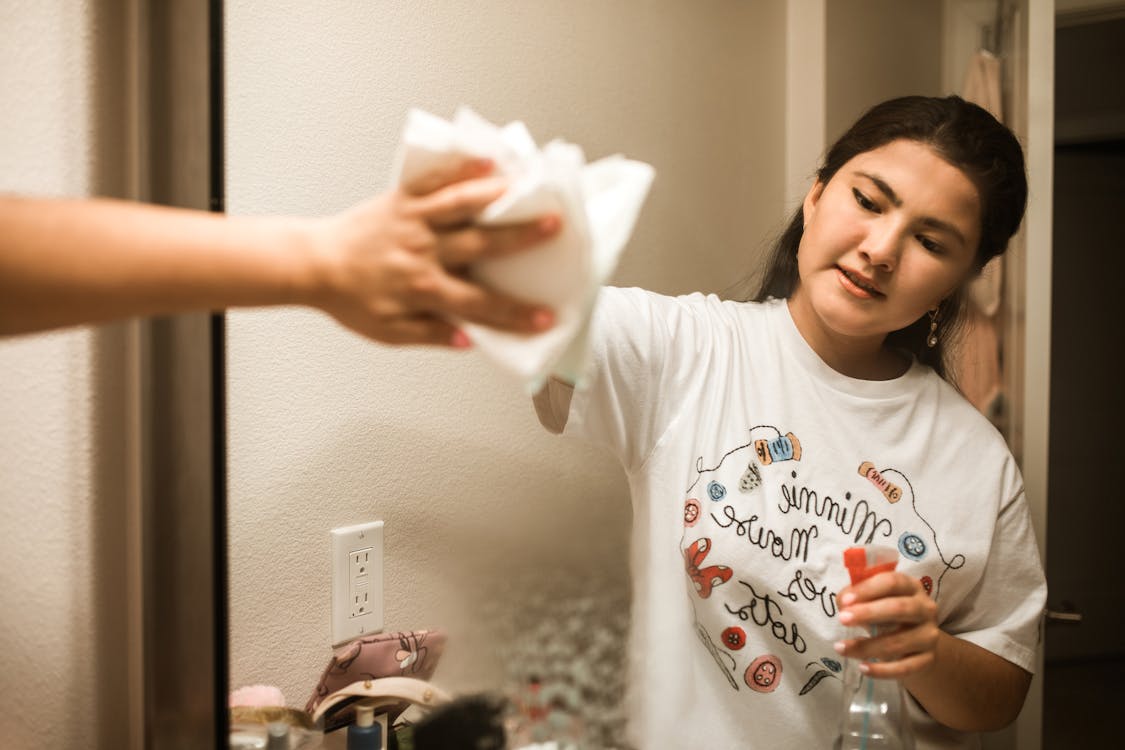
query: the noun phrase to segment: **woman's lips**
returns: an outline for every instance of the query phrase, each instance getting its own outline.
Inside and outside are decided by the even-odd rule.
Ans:
[[[839,266],[837,266],[838,275],[842,286],[851,293],[859,297],[866,299],[885,296],[872,280],[866,278],[859,274]]]

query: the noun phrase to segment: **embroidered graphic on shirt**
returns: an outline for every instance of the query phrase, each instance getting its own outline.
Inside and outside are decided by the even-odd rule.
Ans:
[[[755,463],[751,462],[748,465],[740,480],[739,486],[739,490],[744,493],[749,493],[761,486],[762,482],[761,475]]]
[[[731,650],[739,650],[746,644],[746,636],[745,631],[741,628],[736,626],[732,626],[724,629],[721,635],[721,639],[724,646]]]
[[[915,561],[920,561],[925,557],[927,549],[924,540],[918,535],[910,531],[906,531],[900,536],[897,545],[900,552],[903,556]]]
[[[758,439],[754,443],[755,451],[761,463],[766,467],[774,462],[792,460],[799,461],[801,457],[801,445],[794,433],[790,432],[773,440]]]
[[[684,521],[685,527],[694,527],[698,522],[702,513],[700,504],[698,500],[694,498],[690,498],[685,502],[684,509]]]
[[[935,583],[929,576],[924,576],[922,580],[924,588],[936,600],[940,597],[941,584],[948,571],[959,569],[965,565],[966,559],[963,554],[956,553],[948,557],[942,549],[934,527],[919,510],[913,486],[906,474],[894,468],[876,469],[871,462],[865,462],[860,466],[859,473],[872,481],[876,486],[892,488],[897,491],[899,498],[908,497],[910,507],[918,521],[926,529],[908,527],[900,533],[897,539],[897,548],[906,560],[920,562],[927,558],[931,550],[936,553],[943,568]],[[890,481],[886,476],[897,475],[906,490],[905,494],[899,489],[899,485]],[[885,497],[889,490],[884,490]]]
[[[711,540],[707,538],[699,538],[684,552],[686,569],[699,596],[705,599],[710,596],[714,587],[729,581],[733,573],[731,569],[724,565],[710,565],[703,568],[703,563],[711,548]]]
[[[842,670],[842,665],[838,660],[823,657],[818,661],[811,661],[806,666],[806,671],[810,668],[815,668],[817,669],[797,694],[802,696],[806,694],[816,687],[823,679],[828,678],[841,679],[837,676]]]
[[[711,595],[734,574],[728,566],[705,566],[706,555],[713,552],[714,534],[689,536],[687,529],[707,525],[718,530],[730,529],[733,538],[739,538],[778,559],[806,562],[810,543],[819,533],[813,524],[803,528],[775,530],[765,523],[765,518],[745,503],[756,498],[758,504],[765,499],[754,493],[763,486],[763,467],[778,467],[784,462],[801,460],[800,440],[791,432],[784,435],[775,426],[760,425],[749,430],[749,440],[724,454],[713,469],[704,468],[702,455],[696,461],[697,477],[688,490],[689,496],[703,479],[707,498],[701,500],[691,496],[684,502],[684,534],[681,544],[689,577],[698,596],[692,598],[694,611],[704,602],[720,598]],[[722,595],[722,606],[736,621],[721,624],[712,631],[695,619],[698,636],[731,687],[737,690],[741,681],[757,693],[773,693],[781,682],[783,657],[777,652],[750,654],[743,660],[744,647],[761,637],[750,635],[750,630],[772,634],[779,644],[803,654],[807,646],[796,625],[786,617],[778,596],[771,592],[758,593],[747,581],[739,580],[744,597],[733,591]],[[716,471],[737,451],[750,451],[738,482],[739,495],[731,497],[723,480],[716,476],[705,480],[706,473]],[[761,437],[764,431],[777,437],[767,439]],[[735,674],[742,675],[742,680],[735,682]],[[683,549],[693,537],[695,542]]]
[[[800,460],[802,452],[800,442],[792,432],[782,435],[779,429],[770,425],[757,425],[747,430],[751,435],[764,429],[776,433],[777,437],[771,440],[755,438],[725,453],[714,467],[704,468],[702,455],[696,458],[696,480],[686,489],[687,494],[691,492],[704,474],[718,470],[729,456],[752,445],[756,455],[764,467],[785,460]],[[751,461],[740,482],[740,491],[751,492],[761,484],[761,473]]]
[[[723,675],[734,690],[739,690],[738,684],[733,675],[736,665],[736,661],[730,654],[723,651],[713,642],[707,632],[705,627],[696,620],[695,625],[697,635],[705,648],[711,655]]]
[[[797,484],[797,471],[791,471],[790,475],[794,482],[781,485],[781,499],[779,503],[782,514],[802,513],[806,516],[818,518],[827,522],[830,528],[835,527],[855,544],[870,544],[878,540],[889,538],[893,533],[893,523],[885,512],[881,513],[881,501],[874,504],[861,497],[855,497],[851,491],[844,491],[842,501],[804,485]]]
[[[771,654],[766,654],[755,658],[747,668],[744,675],[744,682],[753,690],[760,693],[773,692],[780,683],[782,672],[782,662],[778,657]]]
[[[800,654],[806,653],[807,643],[801,634],[797,622],[786,622],[785,612],[779,603],[773,599],[769,593],[759,593],[750,582],[742,580],[737,582],[748,589],[750,598],[740,607],[733,607],[729,604],[723,605],[727,611],[743,622],[751,622]]]
[[[815,453],[815,444],[802,444],[796,433],[761,423],[747,431],[747,439],[708,463],[704,454],[697,454],[694,479],[682,497],[683,531],[679,546],[695,596],[688,595],[697,635],[726,680],[737,691],[744,684],[755,693],[808,697],[815,702],[832,699],[824,684],[840,686],[841,662],[814,654],[825,649],[825,625],[834,623],[839,611],[835,593],[844,582],[824,567],[823,555],[841,544],[896,544],[904,561],[946,566],[943,573],[965,565],[964,555],[943,556],[934,528],[919,512],[912,484],[900,470],[880,467],[874,459],[853,462],[833,453],[826,461]],[[935,599],[942,579],[935,567],[932,577],[914,573]],[[791,676],[782,681],[783,665]]]
[[[792,528],[787,538],[764,526],[758,514],[754,513],[740,515],[736,508],[729,504],[723,506],[719,514],[712,512],[709,517],[721,528],[726,529],[734,528],[736,536],[745,538],[746,542],[770,553],[775,558],[787,561],[796,558],[803,562],[807,561],[811,540],[819,536],[818,528],[814,525],[804,528]]]
[[[896,504],[902,495],[902,490],[885,479],[870,461],[865,461],[859,467],[859,474],[867,478],[880,490],[889,502]]]
[[[829,590],[829,584],[818,585],[815,579],[799,568],[797,568],[785,591],[777,590],[779,595],[793,602],[798,602],[802,600],[818,603],[825,616],[832,618],[837,614],[836,595],[834,591]]]

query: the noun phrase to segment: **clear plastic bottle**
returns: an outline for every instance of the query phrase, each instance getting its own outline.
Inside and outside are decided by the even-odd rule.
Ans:
[[[907,697],[900,681],[891,679],[874,679],[860,671],[858,661],[847,658],[843,673],[843,702],[838,735],[832,750],[914,750],[915,746],[911,724],[907,711]],[[845,551],[844,560],[853,584],[877,573],[894,569],[898,558],[897,550],[877,546],[851,548]],[[848,639],[868,635],[855,628],[849,628]],[[869,635],[877,635],[877,627],[868,627]]]

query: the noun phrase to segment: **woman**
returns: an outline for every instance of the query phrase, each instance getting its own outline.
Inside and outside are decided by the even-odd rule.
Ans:
[[[900,680],[908,692],[918,748],[974,747],[977,733],[1010,724],[1022,706],[1033,666],[1045,585],[1018,469],[1000,434],[948,383],[947,343],[957,325],[962,290],[992,256],[1003,252],[1022,219],[1027,192],[1022,151],[1013,135],[984,110],[958,98],[907,97],[882,103],[864,114],[834,146],[769,262],[754,302],[733,302],[699,294],[670,298],[635,289],[603,289],[593,324],[594,372],[581,390],[553,380],[535,399],[545,426],[600,443],[617,453],[629,477],[634,510],[633,567],[635,577],[629,706],[631,740],[641,748],[830,747],[838,728],[841,658],[862,659],[869,675]],[[848,587],[841,554],[857,544],[897,548],[897,568]],[[847,628],[880,625],[877,638],[846,639]]]

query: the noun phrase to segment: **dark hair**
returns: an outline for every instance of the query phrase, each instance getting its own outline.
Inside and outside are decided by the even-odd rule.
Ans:
[[[1023,150],[1013,133],[984,109],[957,96],[939,97],[907,96],[886,101],[868,109],[828,151],[823,164],[817,172],[817,180],[825,184],[852,158],[897,140],[910,140],[930,146],[938,156],[967,175],[979,191],[981,202],[981,239],[975,255],[974,270],[977,274],[990,259],[1003,253],[1022,221],[1027,199],[1027,186]],[[927,314],[908,327],[887,334],[887,344],[909,351],[947,380],[954,381],[947,354],[964,320],[964,293],[961,289],[941,304],[938,315],[940,330],[938,345],[930,349],[926,344],[930,326]],[[799,208],[775,244],[752,300],[761,301],[771,297],[788,299],[798,283],[797,253],[804,229],[803,209]]]

